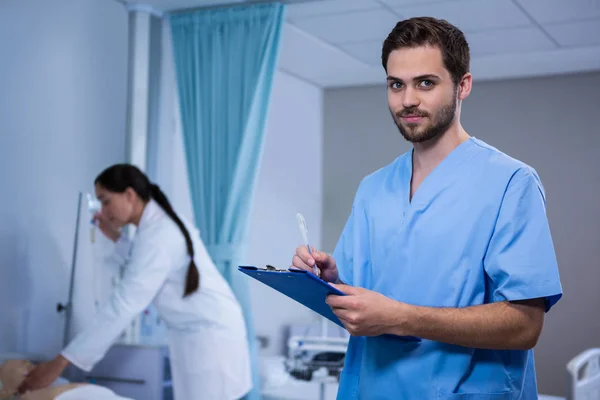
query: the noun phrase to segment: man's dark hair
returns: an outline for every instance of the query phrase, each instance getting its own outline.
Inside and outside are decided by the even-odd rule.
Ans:
[[[470,62],[470,53],[468,44],[462,31],[445,20],[436,19],[431,17],[417,17],[398,22],[383,43],[382,54],[382,62],[384,70],[387,72],[387,64],[390,53],[395,50],[402,48],[412,48],[427,45],[439,48],[442,53],[443,60],[445,67],[449,72],[455,85],[457,85],[465,74],[469,72]]]

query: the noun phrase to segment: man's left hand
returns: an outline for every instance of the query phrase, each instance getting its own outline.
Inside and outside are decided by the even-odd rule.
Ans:
[[[361,288],[341,284],[331,285],[346,294],[346,296],[329,295],[326,300],[334,313],[340,320],[351,335],[356,336],[375,336],[397,332],[402,329],[408,319],[407,315],[410,310],[410,305],[396,301],[376,292]]]

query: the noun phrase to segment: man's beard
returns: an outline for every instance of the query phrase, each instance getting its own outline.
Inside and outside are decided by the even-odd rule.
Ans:
[[[442,107],[432,118],[430,114],[419,110],[415,107],[405,108],[401,111],[395,114],[390,110],[394,121],[403,137],[408,141],[412,143],[419,143],[431,140],[437,138],[447,131],[453,121],[456,114],[457,98],[455,91],[451,102]],[[414,116],[427,117],[429,121],[422,120],[420,124],[403,123],[401,118],[409,115]],[[424,124],[428,121],[428,125]]]

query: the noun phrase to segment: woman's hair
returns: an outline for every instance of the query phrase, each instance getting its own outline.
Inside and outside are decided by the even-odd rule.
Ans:
[[[135,166],[130,164],[117,164],[107,168],[96,178],[95,183],[100,185],[109,191],[117,193],[123,193],[128,187],[132,188],[143,201],[148,201],[153,198],[169,216],[179,227],[185,238],[188,254],[190,257],[190,262],[187,273],[184,295],[185,297],[193,293],[198,289],[200,277],[194,261],[194,250],[192,241],[189,233],[182,221],[176,214],[167,198],[157,185],[150,182],[147,176],[139,169]]]

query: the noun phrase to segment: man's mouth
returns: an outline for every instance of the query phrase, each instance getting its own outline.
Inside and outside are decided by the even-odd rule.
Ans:
[[[420,115],[410,114],[409,115],[405,115],[401,116],[401,119],[406,122],[409,123],[417,123],[421,121],[423,117],[423,116]]]

